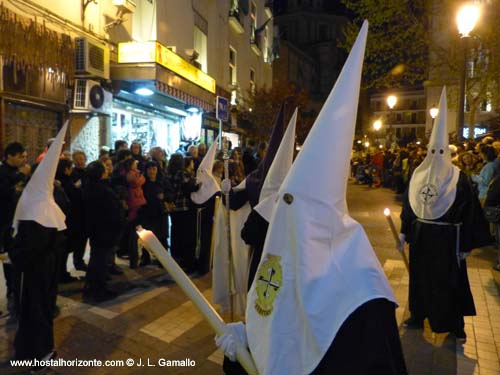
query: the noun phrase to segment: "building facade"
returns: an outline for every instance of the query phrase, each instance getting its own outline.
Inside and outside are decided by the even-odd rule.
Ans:
[[[390,146],[397,144],[404,144],[419,141],[424,142],[426,138],[426,117],[429,116],[426,107],[426,96],[423,88],[417,88],[407,89],[396,89],[388,91],[380,91],[370,95],[371,121],[365,125],[364,134],[370,134],[370,138],[383,145]],[[396,103],[391,110],[387,103],[387,98],[391,95],[396,96]],[[380,128],[378,131],[374,125],[376,121],[380,121]]]
[[[158,145],[171,153],[183,145],[200,141],[211,143],[217,134],[218,123],[214,116],[216,95],[228,97],[235,107],[244,101],[248,91],[255,87],[272,85],[271,49],[273,40],[272,5],[264,0],[245,1],[113,0],[90,1],[68,0],[13,0],[2,6],[2,12],[11,12],[19,33],[0,43],[0,55],[2,59],[0,135],[0,148],[15,139],[30,146],[30,161],[34,159],[66,119],[70,120],[69,142],[71,149],[84,149],[91,160],[96,158],[101,145],[112,146],[115,139],[139,140],[145,150]],[[26,46],[14,41],[34,28],[33,45]],[[225,129],[237,136],[236,123],[230,120]],[[37,53],[37,44],[45,43],[48,54]],[[236,28],[233,21],[236,15],[240,28]]]
[[[301,82],[311,78],[313,79],[305,86],[312,100],[321,103],[326,99],[341,70],[347,55],[344,49],[339,47],[343,36],[343,31],[348,21],[346,17],[324,11],[327,4],[322,0],[289,0],[282,13],[275,17],[275,23],[278,27],[280,40],[284,41],[280,44],[280,59],[283,54],[287,58],[282,62],[278,60],[274,67],[275,76],[284,69],[289,73],[289,80]]]

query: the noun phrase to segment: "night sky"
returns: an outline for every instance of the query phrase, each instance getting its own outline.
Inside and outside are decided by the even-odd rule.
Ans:
[[[324,9],[326,12],[333,13],[340,15],[349,15],[349,13],[342,4],[340,0],[324,0]],[[274,9],[276,16],[286,11],[287,7],[288,0],[274,0]]]

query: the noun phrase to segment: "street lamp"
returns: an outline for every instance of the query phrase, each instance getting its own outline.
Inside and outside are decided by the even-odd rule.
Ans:
[[[432,121],[433,123],[438,114],[439,110],[437,107],[433,106],[434,107],[430,108],[429,112],[431,119],[432,117]]]
[[[391,110],[393,109],[397,102],[397,97],[393,95],[389,95],[387,98],[387,104]]]
[[[391,147],[393,139],[392,128],[393,118],[392,111],[395,106],[397,102],[397,97],[394,95],[389,95],[386,100],[386,102],[389,108],[389,145],[385,146]]]
[[[375,121],[374,120],[373,127],[375,131],[379,131],[381,129],[382,125],[382,121],[380,119]]]
[[[458,30],[462,40],[463,56],[463,61],[460,79],[460,90],[458,108],[458,138],[463,140],[465,95],[467,52],[467,42],[471,32],[474,28],[479,18],[480,12],[479,7],[474,4],[466,4],[459,9],[456,19]],[[473,128],[469,132],[469,138],[473,139],[474,135]],[[474,126],[471,123],[471,128]]]
[[[431,123],[431,127],[427,127],[426,125],[425,135],[427,139],[430,137],[432,129],[434,125],[435,118],[437,117],[439,110],[434,104],[429,110],[429,114],[432,120]]]

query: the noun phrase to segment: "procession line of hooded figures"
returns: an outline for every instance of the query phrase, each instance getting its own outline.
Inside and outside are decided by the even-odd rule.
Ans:
[[[395,314],[397,301],[362,226],[349,216],[346,200],[346,191],[349,174],[349,159],[354,132],[368,25],[365,21],[340,75],[296,159],[292,164],[297,110],[284,133],[283,110],[277,117],[266,157],[256,171],[249,175],[243,183],[229,192],[230,184],[222,182],[222,191],[229,194],[231,242],[232,256],[228,255],[226,224],[227,210],[220,204],[215,218],[217,229],[213,259],[213,301],[228,310],[231,299],[236,313],[245,317],[245,322],[227,324],[225,335],[216,338],[216,343],[225,354],[224,371],[229,374],[246,373],[235,360],[236,342],[248,347],[259,374],[407,374]],[[406,324],[419,328],[427,317],[433,332],[450,332],[460,339],[465,339],[463,316],[476,314],[467,278],[466,257],[472,249],[488,243],[491,239],[477,199],[466,176],[452,165],[448,147],[446,124],[447,108],[446,93],[443,89],[426,159],[415,171],[404,200],[399,249],[407,242],[410,246],[410,318]],[[23,258],[20,318],[15,341],[16,358],[50,358],[54,352],[52,310],[55,301],[47,301],[55,282],[43,275],[54,274],[56,233],[65,228],[64,215],[54,201],[52,193],[55,167],[50,165],[60,154],[67,125],[65,125],[28,183],[17,206],[13,225],[17,233],[12,253],[14,264]],[[198,179],[202,186],[191,198],[202,203],[220,190],[210,171],[217,145],[212,145],[198,171]]]

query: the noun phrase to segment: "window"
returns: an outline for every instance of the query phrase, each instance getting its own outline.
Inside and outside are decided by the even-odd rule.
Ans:
[[[236,50],[235,50],[231,47],[230,46],[229,53],[229,82],[231,86],[231,104],[236,106],[237,102],[237,90],[236,92],[237,86],[237,65],[236,67],[237,61],[237,55]]]
[[[207,35],[198,27],[194,25],[194,47],[195,51],[199,54],[197,60],[201,66],[201,70],[206,73],[207,71]]]
[[[255,91],[255,73],[254,69],[250,69],[250,90],[252,93],[252,95]]]
[[[257,36],[255,32],[257,28],[257,10],[256,6],[254,2],[251,3],[250,12],[250,24],[251,28],[250,37],[252,43],[256,43],[256,40]]]

